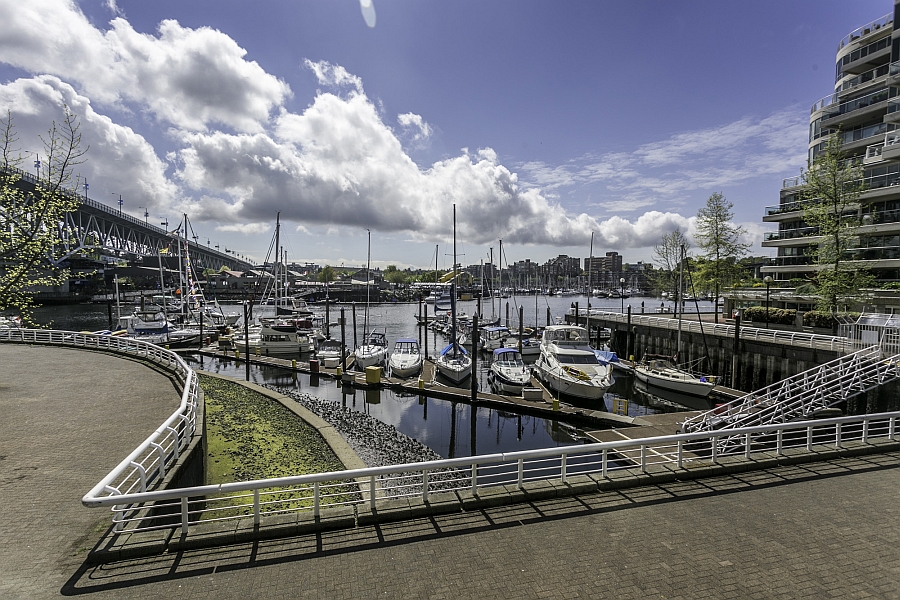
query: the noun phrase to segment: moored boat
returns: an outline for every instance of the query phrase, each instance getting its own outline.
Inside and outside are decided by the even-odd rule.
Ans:
[[[493,351],[493,358],[488,375],[488,381],[492,388],[501,392],[513,394],[521,394],[525,386],[530,384],[531,376],[518,351],[512,348],[498,348]]]
[[[590,345],[586,328],[569,325],[551,325],[544,330],[540,355],[535,365],[537,374],[553,391],[577,397],[591,399],[600,399],[613,382],[610,365],[601,365]]]
[[[636,377],[647,384],[685,394],[706,397],[716,385],[716,380],[715,376],[698,375],[677,366],[667,357],[649,356],[634,366],[633,371]]]
[[[354,350],[354,356],[357,368],[364,370],[370,366],[384,366],[387,359],[387,344],[386,331],[375,329],[369,334],[364,343]]]
[[[417,375],[422,369],[423,361],[418,342],[417,340],[409,338],[401,338],[396,341],[392,352],[389,359],[390,373],[392,377],[407,378]]]

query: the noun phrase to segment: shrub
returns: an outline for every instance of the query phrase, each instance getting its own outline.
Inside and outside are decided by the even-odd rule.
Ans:
[[[771,308],[770,306],[769,311],[768,321],[773,324],[794,325],[797,310],[793,309]],[[766,322],[766,308],[763,306],[754,306],[742,309],[742,318],[747,321],[762,322]]]
[[[803,322],[805,326],[827,328],[833,328],[836,322],[831,313],[820,311],[809,311],[803,314]],[[848,312],[841,315],[851,319],[857,319],[861,314],[857,312]]]

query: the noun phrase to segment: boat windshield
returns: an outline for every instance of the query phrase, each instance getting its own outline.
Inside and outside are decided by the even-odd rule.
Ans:
[[[572,328],[570,329],[564,329],[552,331],[548,331],[548,336],[551,341],[584,342],[588,342],[587,332],[582,328]]]
[[[559,354],[557,355],[559,363],[564,364],[599,364],[595,355],[581,354],[576,355],[566,354]]]
[[[394,349],[395,353],[416,355],[420,353],[419,352],[418,344],[414,342],[397,342]]]

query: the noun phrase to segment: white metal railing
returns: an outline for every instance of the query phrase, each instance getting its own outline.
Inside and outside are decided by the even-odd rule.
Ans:
[[[753,426],[776,424],[802,419],[809,419],[819,410],[827,408],[889,381],[900,378],[900,355],[886,356],[881,347],[876,345],[817,366],[774,383],[684,421],[680,429],[685,432],[718,431],[724,436],[720,439],[720,450],[724,450],[729,446],[742,443],[741,439],[729,435],[727,430]]]
[[[855,29],[848,34],[840,41],[838,51],[846,45],[862,37],[879,30],[887,25],[892,24],[893,18],[893,11],[865,25],[859,27]]]
[[[149,360],[175,374],[183,387],[180,404],[168,419],[147,437],[136,449],[123,460],[84,497],[85,503],[104,495],[119,495],[146,491],[165,477],[167,471],[187,447],[197,427],[197,414],[199,387],[197,376],[184,360],[175,353],[150,343],[107,335],[77,333],[64,331],[9,328],[0,328],[0,342],[22,342],[107,350]]]
[[[554,480],[564,482],[577,475],[598,475],[605,478],[615,471],[635,469],[645,472],[656,464],[680,469],[688,462],[719,462],[719,438],[725,433],[713,431],[506,453],[270,479],[103,497],[84,503],[93,507],[111,507],[116,532],[135,532],[179,528],[183,534],[200,523],[220,523],[245,519],[257,527],[263,517],[299,512],[319,517],[322,508],[340,506],[368,506],[376,508],[380,499],[419,498],[426,502],[435,492],[460,491],[476,495],[488,488],[501,485],[524,486],[527,482]],[[899,412],[893,412],[739,429],[726,433],[743,437],[746,443],[740,450],[747,456],[761,452],[781,453],[790,448],[811,450],[813,446],[825,445],[839,448],[851,440],[870,442],[876,439],[895,440]]]
[[[841,353],[853,352],[859,349],[859,345],[853,340],[842,337],[741,326],[740,331],[740,339],[795,346],[799,347],[833,351]],[[723,323],[700,323],[694,320],[696,313],[685,313],[680,326],[682,331],[734,338],[735,326]],[[679,326],[678,319],[667,317],[658,317],[641,314],[631,314],[631,325],[648,326],[678,331]],[[605,320],[628,324],[628,316],[621,313],[614,313],[591,309],[591,318],[599,317]],[[587,313],[583,310],[579,310],[579,317]],[[574,315],[574,309],[570,309],[568,314]]]

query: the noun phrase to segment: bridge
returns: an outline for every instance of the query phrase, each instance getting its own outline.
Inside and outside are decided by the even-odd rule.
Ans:
[[[99,251],[117,256],[154,257],[162,250],[170,246],[178,237],[175,233],[141,220],[119,210],[114,209],[77,192],[66,191],[67,196],[76,198],[79,204],[78,209],[68,214],[64,223],[59,224],[62,242],[51,260],[57,265],[84,251]],[[190,255],[194,264],[204,269],[209,268],[218,270],[223,267],[242,272],[254,267],[251,263],[227,252],[222,252],[213,247],[204,247],[194,239],[187,239]],[[18,187],[28,193],[33,191],[39,182],[34,175],[12,166],[0,167],[0,172],[7,174],[15,173],[20,176]]]

